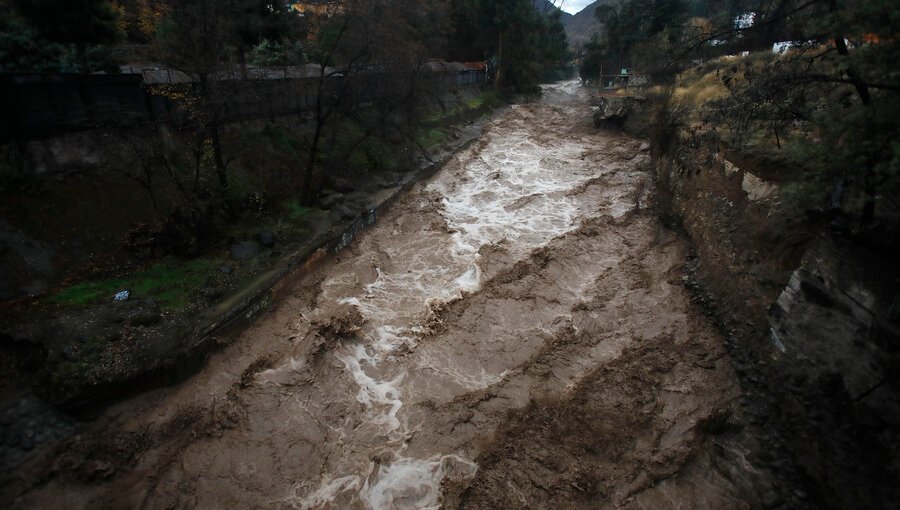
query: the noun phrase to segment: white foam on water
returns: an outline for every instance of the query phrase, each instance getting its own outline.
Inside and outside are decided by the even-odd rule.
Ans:
[[[366,373],[363,364],[373,365],[378,362],[379,357],[370,353],[364,345],[354,345],[341,348],[337,356],[344,364],[347,370],[359,386],[359,390],[356,399],[370,410],[369,416],[370,424],[375,426],[378,434],[387,437],[400,428],[400,422],[396,416],[403,404],[400,398],[400,384],[404,377],[403,373],[390,380],[378,380]]]
[[[345,491],[358,490],[359,501],[371,509],[406,508],[437,508],[440,503],[440,483],[453,465],[460,476],[474,476],[478,465],[458,455],[440,455],[425,459],[401,457],[405,440],[410,433],[398,415],[403,406],[402,389],[405,373],[394,373],[386,363],[403,347],[414,348],[423,322],[431,316],[436,303],[452,301],[481,288],[480,247],[502,242],[512,256],[522,256],[558,236],[574,229],[586,206],[570,192],[604,170],[577,163],[594,149],[591,139],[544,142],[530,137],[534,132],[528,108],[514,106],[512,115],[502,120],[504,128],[513,128],[500,135],[486,134],[487,142],[463,168],[446,168],[425,189],[443,196],[441,214],[451,233],[427,228],[416,234],[395,237],[396,242],[378,248],[390,267],[375,267],[376,279],[362,288],[362,294],[347,296],[345,290],[355,277],[335,276],[322,284],[323,297],[356,307],[367,320],[365,344],[344,346],[335,354],[359,388],[356,398],[366,409],[363,427],[375,427],[373,432],[400,456],[388,464],[372,466],[364,484],[360,475],[323,478],[319,488],[304,498],[304,509],[324,505]],[[506,373],[493,374],[483,370],[459,370],[451,360],[425,360],[424,367],[450,376],[465,388],[481,388],[499,381]],[[547,90],[559,94],[578,94],[577,81],[550,86]],[[624,214],[617,203],[612,214]]]
[[[386,465],[380,465],[370,478],[364,484],[360,493],[360,498],[367,508],[374,510],[383,510],[399,508],[424,509],[436,509],[440,507],[440,483],[450,470],[457,471],[464,477],[473,477],[477,470],[477,465],[469,460],[456,455],[444,455],[424,460],[409,458],[399,458]]]
[[[480,289],[481,271],[477,264],[472,263],[467,270],[454,281],[457,287],[462,291],[471,292],[475,292]]]
[[[357,475],[350,475],[333,479],[326,477],[322,482],[319,488],[305,497],[299,500],[295,506],[305,510],[319,508],[335,500],[340,494],[349,490],[359,491],[363,479]]]
[[[255,376],[257,382],[263,384],[270,384],[281,385],[288,384],[294,375],[303,370],[306,366],[306,361],[302,358],[290,358],[287,363],[279,367],[262,371]]]
[[[400,347],[404,345],[410,348],[415,347],[415,337],[410,335],[409,328],[392,326],[393,325],[382,325],[375,328],[375,333],[374,338],[371,343],[371,347],[382,357],[387,356],[395,352]]]
[[[358,308],[362,308],[362,304],[358,297],[347,297],[345,298],[338,299],[338,303],[343,304],[354,306]]]
[[[569,143],[545,147],[524,138],[530,135],[530,129],[523,123],[520,127],[522,133],[512,133],[484,147],[478,160],[464,168],[461,174],[449,173],[440,176],[428,187],[444,196],[442,213],[453,233],[454,256],[468,259],[469,264],[477,264],[477,252],[481,246],[507,239],[518,253],[525,253],[572,229],[579,212],[579,204],[576,198],[565,196],[567,192],[594,177],[593,173],[579,173],[565,162],[578,159],[581,154],[590,149],[586,143],[576,140]]]
[[[403,334],[404,329],[422,318],[427,312],[427,306],[430,301],[438,300],[446,302],[458,299],[463,291],[471,292],[474,288],[472,282],[460,277],[467,274],[471,265],[465,260],[451,255],[450,240],[445,233],[430,246],[424,243],[420,246],[401,245],[388,247],[384,251],[395,269],[388,270],[375,266],[376,280],[363,287],[360,295],[350,296],[332,295],[343,291],[344,287],[339,283],[330,280],[323,283],[323,294],[328,298],[334,298],[339,302],[357,307],[362,315],[371,321],[375,330],[381,325],[391,326],[391,333],[409,339],[415,336],[408,332]],[[393,346],[398,347],[406,342],[397,340]],[[429,233],[433,237],[437,237],[435,233]]]
[[[469,391],[473,391],[486,388],[499,382],[507,375],[508,369],[498,373],[488,371],[479,363],[475,367],[471,362],[462,367],[448,356],[443,359],[435,358],[434,352],[430,351],[419,356],[419,370],[429,370],[447,377]]]
[[[368,297],[374,296],[375,292],[382,290],[384,286],[384,282],[385,276],[383,272],[379,266],[375,268],[377,276],[375,281],[365,286],[365,295]]]

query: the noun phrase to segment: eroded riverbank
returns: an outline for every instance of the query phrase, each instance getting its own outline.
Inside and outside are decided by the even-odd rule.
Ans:
[[[19,507],[41,507],[65,497],[72,506],[365,508],[571,506],[660,508],[665,506],[748,507],[738,475],[728,472],[740,462],[721,462],[723,449],[741,455],[736,446],[716,444],[740,392],[720,338],[680,285],[686,247],[677,237],[659,226],[652,211],[646,148],[638,140],[594,130],[574,82],[547,87],[542,102],[517,106],[487,125],[482,140],[455,156],[432,180],[418,184],[350,248],[297,285],[289,297],[213,357],[205,370],[180,386],[154,392],[112,408],[50,461],[32,463],[12,486]]]

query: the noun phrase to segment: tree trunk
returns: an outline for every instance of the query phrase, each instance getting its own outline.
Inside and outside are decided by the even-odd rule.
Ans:
[[[248,78],[246,57],[246,53],[245,49],[243,45],[238,45],[238,55],[239,65],[241,69],[242,77],[243,80],[247,80]]]
[[[495,87],[499,89],[501,87],[502,77],[503,62],[502,57],[502,31],[500,31],[498,35],[498,66],[497,70]]]
[[[323,95],[325,91],[325,73],[326,67],[324,64],[320,64],[319,74],[316,93],[315,118],[316,126],[313,138],[310,147],[306,166],[303,177],[304,179],[301,197],[301,203],[305,206],[311,205],[312,199],[312,179],[314,174],[315,162],[318,154],[318,150],[326,121],[328,116],[324,110],[323,99]]]
[[[318,153],[318,148],[321,138],[323,130],[323,122],[317,121],[316,128],[310,148],[304,175],[303,189],[301,197],[301,203],[305,206],[311,205],[312,199],[312,180],[314,172],[315,163]]]
[[[867,164],[865,167],[863,175],[863,189],[865,196],[865,200],[860,221],[860,226],[864,228],[874,222],[875,216],[876,199],[875,186],[873,182],[873,174],[871,165]]]
[[[850,81],[854,86],[863,104],[868,106],[871,102],[870,92],[866,83],[861,78],[852,66],[847,67],[846,74]],[[842,33],[837,33],[833,39],[838,53],[841,57],[849,58],[849,52]],[[830,12],[834,13],[838,10],[837,0],[831,0],[829,3]],[[836,31],[840,32],[839,27]]]
[[[210,127],[210,131],[213,153],[213,157],[216,169],[216,172],[221,190],[224,191],[228,188],[228,183],[226,167],[222,153],[220,134],[218,123],[213,123]]]
[[[871,95],[867,85],[856,72],[852,66],[848,66],[846,73],[847,77],[854,86],[863,104],[868,106],[871,102]],[[849,52],[846,44],[843,35],[839,34],[834,38],[834,42],[839,55],[849,58]]]
[[[76,51],[80,69],[81,74],[90,74],[90,70],[89,65],[86,54],[86,46],[79,44],[76,47]]]
[[[198,192],[202,170],[202,161],[203,149],[205,142],[205,138],[206,134],[205,131],[197,131],[194,151],[194,174],[193,191],[195,194]]]

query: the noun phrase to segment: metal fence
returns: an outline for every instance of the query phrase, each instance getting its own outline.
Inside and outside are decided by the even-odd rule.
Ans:
[[[611,90],[626,88],[636,88],[645,87],[650,84],[650,79],[648,75],[624,74],[617,74],[615,75],[602,75],[598,77],[598,83],[601,88]]]
[[[128,126],[143,122],[179,122],[184,116],[177,103],[165,95],[159,87],[172,86],[183,91],[197,84],[198,79],[180,71],[149,66],[126,66],[122,74],[98,75],[18,73],[0,74],[0,143],[16,138],[23,139],[46,137],[56,133],[104,127]],[[214,79],[221,102],[221,116],[225,121],[257,117],[284,115],[308,111],[316,104],[318,78],[322,70],[318,65],[310,64],[305,66],[266,68],[250,67],[217,73]],[[444,62],[433,65],[429,61],[427,69],[432,72],[431,81],[437,88],[447,88],[475,86],[485,82],[485,72],[462,64]],[[347,88],[355,101],[373,101],[384,91],[379,79],[355,80]],[[326,68],[326,88],[335,87],[345,78],[338,68]],[[388,71],[373,68],[372,73]]]

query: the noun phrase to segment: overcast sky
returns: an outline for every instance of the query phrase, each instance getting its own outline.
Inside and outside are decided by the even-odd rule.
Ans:
[[[562,10],[571,14],[574,14],[580,11],[585,7],[593,2],[595,0],[563,0]],[[557,6],[559,3],[557,0]]]

